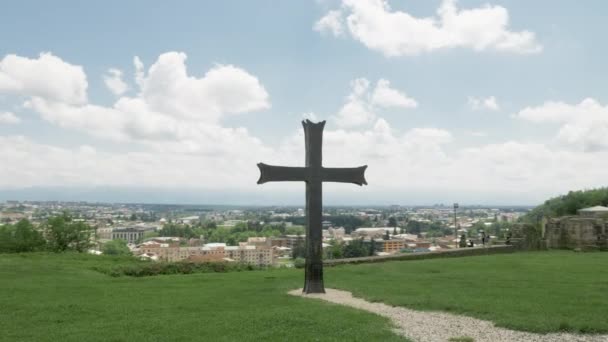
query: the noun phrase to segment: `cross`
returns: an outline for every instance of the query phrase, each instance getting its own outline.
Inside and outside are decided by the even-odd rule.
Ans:
[[[305,148],[306,156],[305,167],[290,167],[269,165],[262,163],[257,164],[260,170],[260,178],[257,183],[261,184],[276,181],[306,181],[306,215],[307,219],[306,232],[306,252],[304,293],[325,293],[323,279],[322,246],[322,182],[334,182],[353,183],[359,185],[367,184],[364,175],[367,165],[355,168],[326,168],[322,166],[322,140],[325,121],[315,123],[308,120],[302,122],[305,134]]]

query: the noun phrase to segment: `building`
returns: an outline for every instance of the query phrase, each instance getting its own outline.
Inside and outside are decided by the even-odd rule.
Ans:
[[[112,240],[119,239],[125,240],[129,243],[135,243],[143,239],[145,232],[150,231],[155,231],[157,227],[139,225],[141,226],[135,226],[123,228],[115,228],[111,230],[110,237]],[[104,234],[107,235],[107,231],[104,231]],[[99,237],[99,231],[98,234]]]
[[[396,239],[394,240],[380,240],[382,244],[382,251],[386,253],[393,253],[398,252],[403,249],[407,247],[406,242],[407,241],[403,240]]]
[[[259,248],[269,248],[272,246],[271,241],[271,239],[266,237],[249,237],[247,240],[247,245],[251,246],[255,246]]]
[[[365,227],[367,228],[358,228],[351,234],[355,236],[374,238],[377,239],[377,238],[381,238],[387,234],[385,233],[391,234],[396,230],[392,227],[373,227],[369,228]]]
[[[97,238],[100,239],[107,240],[111,240],[112,238],[112,231],[115,229],[112,227],[100,227],[96,229]]]
[[[228,246],[224,243],[210,243],[203,246],[195,247],[183,247],[175,244],[148,242],[139,246],[139,255],[154,256],[160,261],[169,262],[185,261],[185,260],[197,262],[213,262],[228,261],[263,266],[276,266],[278,254],[270,247],[263,247],[251,246],[244,244],[237,246]]]
[[[608,207],[602,206],[593,206],[595,207],[591,207],[578,210],[578,215],[582,217],[608,217]]]
[[[256,246],[227,246],[224,250],[224,257],[236,262],[249,264],[261,266],[272,266],[276,264],[276,256],[273,248],[256,248]]]
[[[144,235],[145,231],[140,229],[132,228],[117,228],[111,231],[111,240],[121,239],[126,241],[129,243],[134,243],[142,239]]]

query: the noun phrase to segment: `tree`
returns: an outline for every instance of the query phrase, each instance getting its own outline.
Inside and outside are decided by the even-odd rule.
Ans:
[[[339,259],[343,257],[344,244],[342,242],[335,240],[330,241],[331,246],[329,249],[329,254],[332,259]]]
[[[351,241],[344,247],[344,251],[343,253],[345,258],[364,257],[369,255],[369,250],[365,247],[362,239],[356,239]]]
[[[128,248],[127,243],[126,241],[119,239],[115,239],[117,240],[112,240],[105,243],[102,249],[102,252],[107,255],[130,255],[131,253],[130,249]]]
[[[169,237],[177,237],[190,238],[197,237],[191,227],[187,225],[182,225],[173,223],[169,223],[164,225],[162,229],[158,232],[160,236]]]
[[[158,232],[154,231],[145,231],[142,238],[145,242],[146,239],[150,239],[155,237],[159,237],[160,236]]]
[[[292,249],[292,257],[293,259],[300,258],[305,258],[306,256],[306,252],[305,245],[304,241],[301,236],[298,236],[294,245]]]
[[[374,256],[376,252],[377,248],[375,240],[372,238],[370,242],[369,254],[370,256]]]
[[[64,214],[51,218],[48,220],[45,228],[48,241],[48,245],[51,250],[57,252],[62,252],[68,250],[75,250],[79,252],[85,252],[90,246],[90,238],[92,230],[90,226],[83,222],[74,222],[69,214],[65,213]]]
[[[390,216],[388,222],[389,220],[389,226],[395,228],[397,227],[397,221],[395,217],[394,216]]]
[[[388,231],[385,231],[385,235],[383,237],[384,240],[390,240],[390,236]]]
[[[0,252],[11,253],[29,252],[41,250],[45,247],[46,242],[43,237],[33,226],[29,220],[24,219],[13,225],[0,226]]]

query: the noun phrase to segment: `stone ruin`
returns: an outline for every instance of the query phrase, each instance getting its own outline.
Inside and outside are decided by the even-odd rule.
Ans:
[[[551,218],[544,221],[543,228],[543,233],[547,248],[585,250],[606,250],[608,243],[607,239],[608,231],[608,217],[605,212],[601,211],[593,212],[584,209],[579,211],[579,216],[565,216],[557,218]]]

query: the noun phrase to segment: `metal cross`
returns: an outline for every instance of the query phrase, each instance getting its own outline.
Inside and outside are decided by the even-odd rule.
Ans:
[[[257,164],[261,172],[258,184],[275,181],[306,181],[306,213],[307,217],[306,240],[305,284],[303,289],[303,293],[325,293],[323,279],[322,246],[322,182],[334,182],[353,183],[359,185],[367,184],[364,175],[367,165],[355,168],[326,168],[322,166],[322,138],[325,121],[314,123],[307,120],[302,122],[305,134],[305,144],[306,160],[305,167],[294,167],[274,166],[261,163]]]

